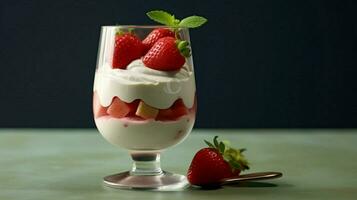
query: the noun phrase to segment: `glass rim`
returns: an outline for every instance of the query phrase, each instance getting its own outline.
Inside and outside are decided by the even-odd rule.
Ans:
[[[125,28],[136,28],[140,29],[140,28],[144,29],[148,29],[163,28],[173,28],[188,29],[187,27],[176,27],[164,25],[121,25],[117,24],[119,25],[102,25],[101,28],[120,28],[118,27]]]

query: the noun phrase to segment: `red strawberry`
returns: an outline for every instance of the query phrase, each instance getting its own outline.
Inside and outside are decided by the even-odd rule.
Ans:
[[[137,116],[135,114],[138,106],[140,102],[140,100],[138,99],[134,100],[133,102],[129,103],[126,104],[129,106],[130,111],[128,115],[128,116],[133,117]]]
[[[160,109],[159,113],[157,117],[157,120],[163,120],[161,121],[170,120],[175,120],[184,115],[188,114],[188,110],[184,104],[182,100],[183,99],[179,99],[174,102],[174,103],[170,108],[166,109]]]
[[[107,108],[102,106],[100,105],[102,104],[100,104],[98,96],[96,92],[94,92],[93,95],[93,109],[94,117],[97,118],[108,114],[106,112]]]
[[[115,42],[113,59],[112,66],[114,68],[126,69],[127,65],[134,60],[139,58],[144,54],[145,46],[141,43],[140,39],[135,36],[134,34],[128,33],[120,33],[115,36]]]
[[[107,113],[111,116],[116,118],[120,118],[124,117],[129,114],[130,110],[130,107],[124,102],[117,97],[114,97],[113,101],[112,102],[107,111]]]
[[[146,48],[146,50],[149,50],[154,44],[156,42],[161,38],[169,36],[171,37],[175,37],[175,36],[174,32],[168,29],[164,28],[159,28],[155,29],[148,35],[147,36],[142,42]]]
[[[204,148],[197,152],[192,161],[187,174],[188,179],[191,184],[201,186],[210,186],[219,184],[222,179],[229,178],[234,176],[238,176],[242,170],[249,169],[248,164],[242,153],[245,149],[235,149],[227,146],[222,142],[218,142],[217,139],[218,136],[214,136],[214,144],[209,142],[205,141],[209,146],[208,148]]]
[[[190,50],[188,46],[188,41],[183,41],[177,40],[173,37],[164,37],[159,39],[146,54],[143,58],[143,62],[147,67],[158,70],[167,71],[171,71],[180,69],[184,65],[185,61],[185,57],[190,57]]]

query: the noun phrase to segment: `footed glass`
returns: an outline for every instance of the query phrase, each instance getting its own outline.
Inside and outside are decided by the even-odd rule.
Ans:
[[[161,46],[166,44],[157,44],[157,35],[147,37],[153,30],[163,29],[167,37],[175,38],[177,46],[185,40],[184,45],[190,44],[189,31],[185,28],[174,30],[170,27],[160,26],[103,26],[101,31],[93,93],[93,109],[96,126],[103,137],[110,143],[128,151],[133,161],[132,168],[128,171],[104,177],[104,185],[116,188],[160,190],[177,190],[187,187],[188,183],[185,176],[165,171],[160,166],[160,154],[166,149],[182,142],[192,130],[195,121],[196,107],[196,92],[192,56],[185,50],[184,64],[179,69],[174,61],[172,66],[158,66],[149,64],[148,54],[158,53],[155,59],[167,61],[173,57],[167,52],[157,53],[162,50]],[[175,65],[175,70],[166,70],[171,68]]]

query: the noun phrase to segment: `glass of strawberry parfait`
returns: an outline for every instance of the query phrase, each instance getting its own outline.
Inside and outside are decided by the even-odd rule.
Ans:
[[[133,160],[133,165],[130,171],[104,177],[105,185],[116,188],[166,190],[174,190],[185,188],[188,184],[185,176],[163,171],[160,166],[160,152],[181,142],[188,136],[194,125],[196,109],[196,94],[195,81],[188,28],[196,27],[204,23],[206,19],[196,16],[191,19],[178,20],[168,13],[161,11],[154,11],[147,13],[150,18],[162,22],[165,17],[171,17],[172,22],[166,20],[166,26],[102,26],[101,35],[94,85],[93,106],[95,123],[99,131],[106,140],[112,144],[127,149]]]

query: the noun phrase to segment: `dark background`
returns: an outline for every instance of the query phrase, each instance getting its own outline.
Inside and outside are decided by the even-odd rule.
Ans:
[[[261,1],[200,1],[189,0],[171,1],[139,1],[135,0],[125,1],[18,1],[2,0],[0,4],[0,107],[0,127],[94,127],[91,110],[92,88],[98,43],[101,25],[128,24],[154,24],[144,14],[152,9],[163,9],[174,13],[179,18],[194,14],[205,16],[210,21],[205,26],[191,32],[199,102],[198,117],[196,127],[235,128],[344,128],[357,127],[357,44],[356,1],[285,1],[281,0]]]

